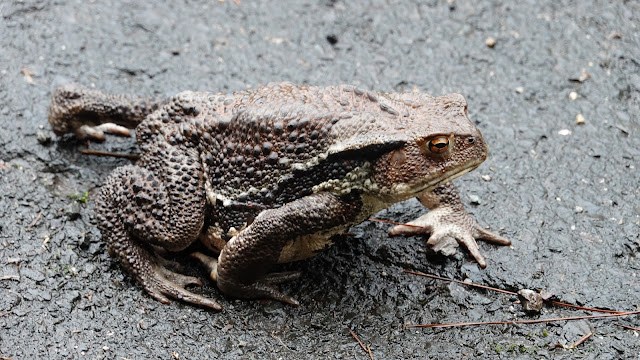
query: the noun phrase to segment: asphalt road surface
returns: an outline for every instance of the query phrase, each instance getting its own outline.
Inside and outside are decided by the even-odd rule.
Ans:
[[[153,1],[1,1],[0,7],[0,357],[12,359],[238,359],[369,359],[349,331],[353,331],[376,359],[547,358],[624,359],[639,358],[639,316],[529,324],[492,325],[431,329],[404,328],[408,324],[528,320],[590,315],[594,312],[546,305],[539,314],[526,314],[515,296],[407,274],[403,270],[420,271],[512,291],[526,288],[554,293],[556,301],[620,311],[639,310],[640,184],[640,4],[636,1],[279,1]],[[130,160],[82,155],[88,144],[71,136],[55,137],[47,125],[47,108],[53,88],[72,81],[111,92],[165,97],[183,90],[234,91],[283,80],[312,85],[353,84],[382,91],[424,91],[437,96],[455,91],[467,97],[470,118],[478,125],[490,147],[490,157],[480,168],[456,181],[468,210],[480,221],[513,241],[511,248],[480,243],[489,265],[481,270],[464,251],[450,258],[428,252],[423,237],[388,237],[389,224],[366,222],[349,230],[352,235],[316,257],[283,267],[304,272],[302,279],[282,286],[303,304],[297,308],[271,301],[239,301],[223,296],[211,281],[196,291],[223,304],[222,313],[174,302],[166,306],[150,298],[108,253],[96,227],[93,200],[110,171]],[[412,199],[375,216],[395,221],[409,221],[426,211]],[[138,151],[132,139],[111,137],[104,144],[90,143],[90,149],[129,153]],[[176,255],[192,275],[206,277],[183,253]]]

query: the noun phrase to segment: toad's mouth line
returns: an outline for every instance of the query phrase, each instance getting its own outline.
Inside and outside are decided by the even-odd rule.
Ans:
[[[418,194],[426,191],[430,191],[463,175],[474,170],[481,165],[484,159],[471,162],[468,166],[461,170],[451,171],[443,173],[439,178],[432,180],[421,186],[417,186],[415,187],[409,186],[410,189],[416,189],[410,192],[412,197]]]

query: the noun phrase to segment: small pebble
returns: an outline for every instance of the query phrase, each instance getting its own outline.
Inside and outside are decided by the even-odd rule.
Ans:
[[[578,80],[580,81],[578,82],[583,82],[591,78],[590,74],[585,70],[587,69],[582,69],[580,76]]]
[[[81,215],[81,207],[79,203],[77,201],[73,201],[73,202],[67,205],[64,209],[64,213],[67,217],[69,220],[74,221],[78,219]]]
[[[50,143],[51,141],[51,135],[47,132],[41,131],[37,131],[36,136],[37,140],[41,145],[45,145]]]
[[[487,37],[485,41],[485,45],[490,48],[493,48],[496,44],[497,43],[496,39],[492,37]]]
[[[575,207],[575,212],[577,213],[581,213],[585,210],[582,207],[578,206]]]
[[[548,290],[544,289],[540,291],[540,295],[542,299],[546,301],[547,300],[551,299],[556,294]]]
[[[571,135],[571,131],[567,129],[562,129],[558,131],[558,134],[562,136],[566,136]]]
[[[489,175],[482,175],[481,177],[483,180],[488,182],[491,181],[491,176]]]
[[[569,99],[572,100],[576,100],[578,97],[578,93],[574,91],[573,91],[569,93]]]
[[[575,119],[575,123],[579,125],[584,124],[585,124],[586,120],[584,116],[580,113],[576,115]]]
[[[523,87],[517,87],[514,89],[516,93],[520,94],[523,93],[524,89]]]

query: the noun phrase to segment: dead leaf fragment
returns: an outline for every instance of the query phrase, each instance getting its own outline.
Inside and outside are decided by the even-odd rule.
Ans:
[[[574,82],[578,82],[582,83],[591,78],[590,74],[583,68],[581,71],[580,75],[576,78],[576,77],[569,78],[569,80]]]
[[[20,71],[22,72],[20,73],[24,76],[25,82],[26,80],[29,84],[34,85],[35,83],[32,77],[36,74],[35,73],[34,71],[29,69],[26,67],[22,67]]]
[[[523,309],[528,312],[540,312],[543,305],[543,299],[540,293],[534,291],[529,289],[522,289],[517,293],[521,303]]]
[[[614,39],[620,39],[622,38],[622,34],[620,32],[614,31],[607,35],[607,39],[609,40]]]

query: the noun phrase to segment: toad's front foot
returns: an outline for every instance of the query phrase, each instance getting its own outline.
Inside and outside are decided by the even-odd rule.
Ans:
[[[218,277],[218,260],[201,253],[197,252],[190,255],[199,261],[210,272],[210,276],[212,280],[217,282],[219,289],[227,295],[240,298],[266,298],[275,300],[290,304],[295,306],[299,306],[299,302],[292,297],[284,294],[278,290],[277,285],[286,282],[298,279],[302,275],[298,271],[270,273],[262,276],[255,280],[244,282],[240,280],[230,279]]]
[[[454,210],[448,207],[441,207],[432,210],[428,213],[404,225],[399,225],[391,229],[389,235],[407,235],[430,234],[427,245],[437,251],[448,239],[452,238],[467,248],[470,253],[482,268],[486,268],[486,261],[477,244],[475,239],[482,239],[498,245],[509,245],[512,243],[508,239],[482,228],[464,209],[458,209]]]

